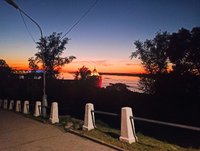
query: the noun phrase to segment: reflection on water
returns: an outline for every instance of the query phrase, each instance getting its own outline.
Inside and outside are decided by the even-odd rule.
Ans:
[[[138,85],[139,77],[135,76],[126,76],[110,75],[102,75],[102,86],[105,87],[107,86],[111,83],[123,83],[129,86],[129,90],[137,92],[142,92],[138,89]],[[72,73],[62,73],[60,77],[62,80],[62,78],[65,79],[74,79],[74,74]]]
[[[110,75],[103,75],[102,78],[103,78],[102,85],[104,87],[108,86],[111,83],[123,83],[129,86],[129,90],[138,92],[142,92],[139,90],[138,89],[138,85],[139,77],[135,76],[126,76]]]

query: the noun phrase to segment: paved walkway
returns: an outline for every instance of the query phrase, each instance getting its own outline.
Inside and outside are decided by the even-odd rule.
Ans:
[[[0,109],[0,151],[114,151],[114,149],[107,147],[86,139],[72,134],[70,133],[65,133],[60,130],[57,128],[51,125],[41,123],[37,121],[24,117],[13,112]]]

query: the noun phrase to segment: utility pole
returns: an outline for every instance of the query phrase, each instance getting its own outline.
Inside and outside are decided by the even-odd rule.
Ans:
[[[45,61],[44,50],[40,50],[42,51],[42,55],[43,69],[43,89],[42,104],[42,116],[45,117],[47,116],[46,109],[48,105],[47,101],[46,88],[46,68]],[[5,1],[16,9],[18,10],[31,20],[38,28],[40,32],[41,40],[43,39],[43,34],[42,29],[38,23],[26,13],[12,0],[5,0]]]

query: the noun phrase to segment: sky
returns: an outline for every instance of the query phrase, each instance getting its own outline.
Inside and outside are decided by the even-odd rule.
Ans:
[[[72,55],[76,56],[76,59],[72,63],[65,65],[62,69],[63,72],[75,71],[82,67],[83,65],[91,69],[95,68],[100,72],[131,73],[139,73],[144,72],[139,59],[130,59],[131,52],[135,51],[134,42],[137,40],[145,41],[147,39],[153,39],[155,35],[158,31],[168,31],[169,33],[176,32],[182,27],[191,30],[193,27],[200,26],[200,0],[99,0],[93,9],[89,13],[66,37],[70,39],[62,56],[64,57]],[[33,41],[24,24],[19,12],[3,0],[0,0],[0,59],[4,59],[7,63],[10,66],[17,69],[28,69],[28,58],[33,57],[37,51],[35,42]],[[41,26],[44,36],[48,36],[54,32],[65,34],[69,29],[84,13],[94,2],[96,0],[14,0],[18,5],[23,10],[36,21]],[[27,26],[35,41],[38,41],[40,37],[40,33],[37,26],[27,18],[25,19]]]

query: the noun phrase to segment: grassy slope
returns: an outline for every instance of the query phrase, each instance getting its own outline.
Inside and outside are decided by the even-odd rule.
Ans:
[[[66,117],[62,117],[60,121],[61,126],[66,126],[68,122],[72,122],[73,124],[72,128],[82,134],[85,135],[96,138],[107,143],[107,144],[111,144],[117,146],[126,150],[133,151],[197,151],[200,149],[189,148],[185,148],[172,144],[165,142],[149,137],[142,135],[144,134],[138,133],[137,132],[137,136],[139,141],[136,143],[130,144],[119,141],[120,131],[120,130],[115,129],[111,128],[107,125],[104,123],[100,122],[98,123],[97,121],[97,128],[91,131],[82,131],[81,128],[83,121],[78,120],[70,118],[71,117],[64,118]]]
[[[98,125],[97,126],[98,128],[94,130],[87,132],[85,132],[81,131],[81,133],[97,138],[104,141],[108,143],[122,148],[127,150],[134,151],[197,151],[197,149],[187,148],[183,148],[179,146],[165,142],[160,141],[150,137],[145,136],[139,133],[137,135],[139,141],[137,143],[129,144],[119,141],[118,136],[119,138],[119,130],[113,129],[106,127]]]

